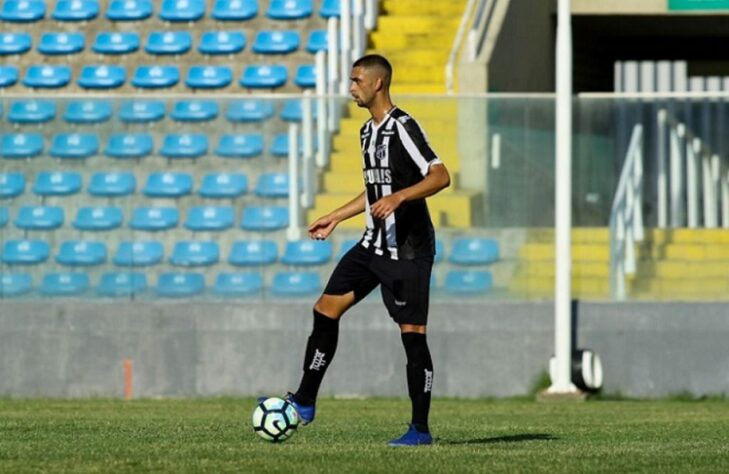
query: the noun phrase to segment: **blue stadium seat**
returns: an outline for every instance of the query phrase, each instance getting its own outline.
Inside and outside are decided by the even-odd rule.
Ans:
[[[341,243],[340,248],[335,259],[339,260],[350,250],[356,245],[358,244],[361,239],[347,239]]]
[[[6,0],[3,4],[0,14],[0,20],[10,22],[20,23],[37,21],[44,18],[46,11],[45,0]]]
[[[319,12],[320,16],[324,18],[339,17],[341,13],[340,4],[341,0],[323,0],[320,7]],[[350,12],[352,12],[354,8],[350,8]]]
[[[147,40],[145,51],[150,54],[158,55],[183,54],[188,52],[192,45],[192,37],[190,33],[186,31],[156,31],[150,33]]]
[[[93,51],[100,54],[126,54],[138,51],[140,43],[139,34],[136,32],[101,32],[98,33],[92,46]]]
[[[286,54],[294,52],[299,49],[300,41],[299,32],[294,30],[284,31],[275,30],[277,31],[264,30],[258,32],[253,43],[252,48],[253,52],[260,54]]]
[[[124,241],[120,243],[113,258],[113,263],[118,266],[129,267],[139,267],[152,266],[161,263],[164,255],[164,248],[161,242],[154,240],[147,240],[143,241]]]
[[[140,101],[125,101],[121,106],[119,113],[119,117],[122,122],[131,123],[147,123],[162,120],[165,115],[165,104],[161,101]]]
[[[165,136],[163,145],[160,151],[161,155],[168,158],[197,158],[208,153],[208,140],[206,135],[200,134],[170,134]]]
[[[171,264],[177,266],[209,266],[218,262],[219,258],[219,248],[217,243],[212,241],[180,241],[175,244],[170,260]]]
[[[246,207],[243,211],[241,222],[241,228],[250,231],[272,231],[287,228],[289,221],[289,217],[288,208],[279,206]]]
[[[85,133],[61,133],[53,136],[50,152],[51,156],[59,158],[70,159],[84,159],[98,154],[99,144],[97,134]]]
[[[205,0],[163,0],[159,13],[159,17],[165,21],[176,22],[187,22],[200,20],[205,14]]]
[[[308,52],[314,54],[320,51],[328,51],[328,39],[326,30],[312,30],[309,34],[306,48]]]
[[[294,20],[307,18],[312,15],[313,7],[312,0],[271,0],[266,16],[272,19],[281,20]]]
[[[85,37],[83,33],[68,33],[62,32],[60,33],[43,33],[38,44],[38,51],[43,54],[48,55],[59,55],[74,54],[82,52],[85,47]]]
[[[73,101],[68,103],[63,117],[66,122],[73,124],[97,124],[105,122],[111,118],[112,112],[112,106],[109,101],[95,100],[84,100],[82,101]]]
[[[329,261],[332,256],[332,247],[331,242],[327,241],[308,240],[288,241],[281,260],[283,264],[292,265],[320,265]]]
[[[89,288],[89,277],[87,273],[77,272],[55,272],[44,275],[40,288],[41,294],[54,297],[69,296],[79,296],[84,294]]]
[[[199,195],[206,198],[221,199],[233,199],[242,196],[247,192],[248,186],[248,181],[247,176],[241,173],[233,173],[223,172],[221,173],[212,173],[206,174],[203,178],[202,183],[198,191]]]
[[[232,82],[233,76],[232,69],[227,66],[210,66],[194,65],[189,68],[187,77],[185,82],[187,86],[193,89],[216,89],[226,87]]]
[[[105,152],[107,156],[124,159],[139,159],[147,157],[153,150],[153,139],[151,134],[143,133],[115,133],[109,136]]]
[[[133,209],[132,219],[129,224],[131,228],[138,230],[151,231],[158,231],[170,229],[177,227],[179,220],[179,211],[174,207],[142,207]]]
[[[144,194],[151,197],[162,197],[175,198],[190,194],[193,186],[193,180],[190,174],[182,172],[154,172],[149,175],[143,191]]]
[[[47,122],[53,120],[56,115],[56,105],[54,101],[42,100],[23,100],[13,102],[10,106],[8,113],[8,121],[19,124],[38,124]]]
[[[276,296],[286,297],[305,296],[309,296],[321,292],[321,284],[319,275],[315,272],[277,272],[274,276],[271,288],[271,292]]]
[[[490,292],[493,288],[493,280],[490,271],[456,271],[454,270],[447,273],[444,285],[444,290],[448,293],[460,295],[477,294],[482,294]]]
[[[199,273],[177,273],[167,272],[160,275],[157,282],[156,291],[157,295],[164,297],[175,298],[183,298],[195,296],[204,292],[205,288],[205,283],[204,276]]]
[[[111,0],[108,8],[106,12],[106,17],[112,21],[137,21],[146,19],[150,17],[153,11],[152,0]]]
[[[290,122],[302,122],[302,99],[289,99],[284,102],[280,116],[282,120]],[[312,101],[312,119],[317,117],[318,110],[316,101]]]
[[[0,207],[0,228],[4,227],[8,222],[9,220],[9,211],[7,207]]]
[[[78,80],[78,85],[84,88],[91,89],[111,89],[123,86],[126,81],[126,71],[123,66],[109,65],[86,65],[82,67]]]
[[[126,297],[140,294],[145,292],[147,288],[147,283],[146,274],[139,272],[108,272],[102,274],[97,290],[100,295],[110,297]]]
[[[82,179],[80,173],[69,171],[43,171],[37,174],[33,189],[34,193],[41,196],[66,196],[74,194],[80,191],[82,186]]]
[[[23,272],[13,272],[11,273],[0,273],[0,298],[17,297],[29,293],[32,289],[32,279],[30,274]]]
[[[107,256],[106,245],[101,241],[69,240],[61,243],[56,259],[59,264],[70,266],[93,266],[102,264],[106,262]]]
[[[212,10],[212,17],[217,20],[222,21],[243,21],[251,19],[257,16],[258,12],[258,4],[257,0],[216,0]]]
[[[197,122],[213,120],[218,116],[218,103],[212,100],[182,100],[175,103],[169,116],[174,120],[188,122]]]
[[[136,177],[130,172],[97,172],[92,175],[90,181],[88,189],[89,194],[99,197],[121,197],[133,194],[136,188]]]
[[[0,65],[0,88],[10,87],[14,85],[18,80],[18,68],[15,66]]]
[[[179,81],[179,70],[177,66],[171,65],[158,66],[138,66],[135,71],[132,83],[135,87],[144,88],[165,88],[175,86]]]
[[[277,88],[285,85],[288,79],[288,71],[286,67],[282,65],[252,65],[246,67],[240,81],[240,85],[249,88]]]
[[[259,122],[264,121],[270,118],[274,115],[274,104],[270,101],[250,99],[246,100],[233,101],[229,105],[226,114],[226,118],[232,122]]]
[[[19,172],[2,172],[0,175],[0,199],[4,199],[16,197],[20,195],[24,192],[26,183],[24,175]]]
[[[273,264],[278,258],[278,249],[275,241],[271,240],[249,240],[245,241],[237,241],[233,243],[228,260],[229,263],[236,266],[259,266]]]
[[[32,158],[40,155],[43,151],[44,144],[42,135],[38,133],[12,133],[3,135],[0,150],[0,156],[7,159],[17,159]]]
[[[287,157],[289,152],[289,138],[288,133],[282,133],[274,136],[269,151],[273,156],[280,157]],[[303,152],[303,138],[299,135],[299,152]],[[314,137],[314,141],[312,145],[314,150],[317,148],[318,144],[316,137]]]
[[[0,34],[0,55],[11,55],[22,54],[28,52],[32,45],[32,38],[30,34],[22,32],[4,32]]]
[[[227,297],[240,297],[258,295],[261,293],[263,286],[263,278],[259,273],[253,272],[244,272],[242,273],[222,273],[218,274],[213,289],[215,295]]]
[[[443,261],[445,256],[445,246],[441,240],[437,239],[436,238],[435,246],[435,250],[434,263],[438,263]]]
[[[91,20],[97,17],[99,13],[99,5],[97,0],[60,0],[56,3],[56,7],[52,15],[52,18],[59,21],[86,21]]]
[[[64,213],[63,208],[55,206],[22,206],[19,210],[14,223],[16,227],[26,230],[52,230],[62,227],[64,220]]]
[[[38,264],[44,262],[48,259],[50,252],[50,246],[46,241],[38,240],[8,240],[3,243],[2,262],[8,265],[29,265]]]
[[[482,265],[496,262],[499,258],[499,249],[498,242],[492,239],[482,238],[462,237],[454,240],[451,253],[449,259],[451,263],[459,265]]]
[[[305,65],[307,64],[298,66],[296,74],[294,80],[295,84],[302,88],[312,88],[316,87],[316,70],[315,65]]]
[[[255,189],[255,193],[257,196],[270,198],[279,198],[288,197],[289,191],[289,178],[288,173],[280,172],[266,172],[260,174]]]
[[[28,87],[35,88],[58,88],[66,86],[71,81],[71,68],[65,65],[32,65],[27,68],[23,84]]]
[[[225,134],[220,137],[219,143],[215,151],[216,155],[225,158],[251,158],[259,156],[263,153],[264,142],[262,134],[239,134],[235,135],[229,134]]]
[[[222,231],[233,227],[234,212],[232,207],[209,206],[196,206],[188,209],[187,219],[184,226],[191,231]]]
[[[198,48],[199,52],[210,55],[231,54],[237,53],[243,51],[246,41],[244,33],[239,31],[209,31],[202,34]]]
[[[110,207],[82,207],[78,209],[73,225],[77,229],[83,231],[106,231],[115,229],[121,226],[123,218],[123,213],[121,208],[108,206]]]

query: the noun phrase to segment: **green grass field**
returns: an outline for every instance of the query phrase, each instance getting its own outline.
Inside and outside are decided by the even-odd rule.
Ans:
[[[249,418],[254,402],[250,399],[151,400],[125,402],[116,400],[78,400],[64,401],[0,399],[0,473],[33,472],[141,472],[340,473],[367,472],[395,473],[540,472],[702,472],[729,472],[729,401],[589,401],[585,403],[539,403],[528,400],[434,400],[431,422],[436,444],[430,447],[393,449],[386,446],[386,441],[403,432],[410,412],[407,400],[320,400],[316,423],[302,428],[290,441],[275,445],[261,440],[251,431]]]

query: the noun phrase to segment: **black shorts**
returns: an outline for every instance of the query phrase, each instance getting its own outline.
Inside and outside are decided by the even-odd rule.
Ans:
[[[426,257],[407,260],[393,260],[385,256],[381,256],[357,244],[342,257],[332,274],[324,291],[327,295],[341,295],[354,291],[355,303],[360,301],[380,284],[383,301],[392,319],[399,324],[427,325],[431,273],[434,257]]]

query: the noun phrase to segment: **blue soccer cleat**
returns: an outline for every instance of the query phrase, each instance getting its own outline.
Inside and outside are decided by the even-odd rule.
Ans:
[[[430,433],[424,433],[417,430],[415,426],[410,424],[407,432],[399,438],[391,440],[387,445],[391,447],[404,447],[424,445],[432,445],[433,439]]]
[[[290,403],[295,409],[297,413],[302,424],[305,425],[311,423],[314,419],[316,410],[314,405],[303,405],[295,401],[293,394],[289,392],[283,399]],[[269,397],[264,396],[257,399],[258,403],[262,403],[264,401]]]

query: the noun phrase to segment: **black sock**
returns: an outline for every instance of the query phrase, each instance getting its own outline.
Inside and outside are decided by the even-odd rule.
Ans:
[[[409,394],[412,404],[412,423],[419,432],[429,432],[428,417],[430,407],[433,378],[433,365],[425,334],[406,332],[401,335],[407,358],[407,378]]]
[[[333,359],[338,341],[339,320],[330,318],[314,310],[314,321],[313,330],[308,340],[304,359],[303,374],[300,385],[294,396],[295,400],[304,405],[314,405],[318,392],[326,370]]]

